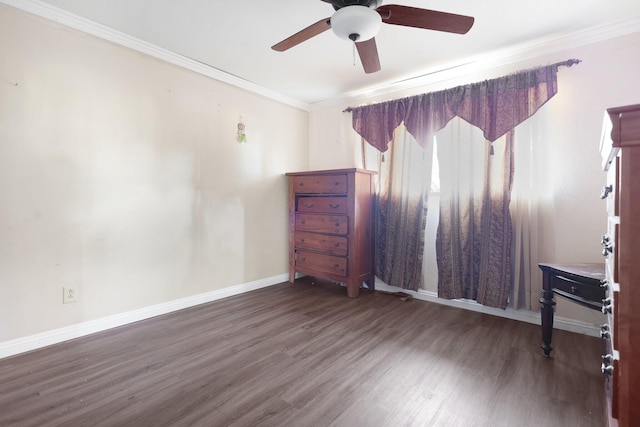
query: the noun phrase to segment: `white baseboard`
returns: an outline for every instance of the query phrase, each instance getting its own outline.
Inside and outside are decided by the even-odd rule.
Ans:
[[[184,298],[86,322],[0,343],[0,359],[23,353],[124,325],[232,296],[284,282],[288,280],[288,273],[268,278],[254,281]],[[540,314],[532,311],[508,309],[503,310],[487,307],[470,300],[448,300],[438,298],[435,292],[420,290],[416,292],[400,290],[412,295],[413,298],[488,314],[534,324],[540,324]],[[591,324],[561,317],[554,317],[554,328],[594,336],[599,336],[599,328]],[[399,288],[389,286],[376,279],[376,289],[385,291],[398,292]]]
[[[168,313],[206,303],[284,282],[288,280],[288,273],[268,278],[237,285],[164,303],[151,306],[70,326],[0,343],[0,359],[12,356],[88,335]]]
[[[375,286],[377,290],[393,292],[401,291],[412,295],[413,298],[464,309],[488,314],[533,324],[540,325],[541,320],[539,312],[524,310],[519,310],[508,308],[505,310],[484,306],[472,300],[451,300],[438,298],[437,293],[432,291],[420,290],[416,292],[410,291],[387,285],[376,278]],[[559,329],[591,336],[599,337],[600,330],[599,326],[588,323],[566,318],[555,316],[553,325],[555,329]]]

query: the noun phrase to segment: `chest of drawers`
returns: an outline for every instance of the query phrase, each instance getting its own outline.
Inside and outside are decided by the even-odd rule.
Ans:
[[[607,181],[600,197],[606,201],[607,216],[606,233],[602,237],[603,254],[605,258],[605,285],[607,293],[602,311],[607,315],[607,323],[603,325],[601,335],[605,340],[607,352],[603,357],[602,371],[607,375],[607,389],[610,413],[610,424],[623,427],[640,425],[640,331],[640,264],[637,257],[640,252],[640,105],[607,109],[601,146],[603,168],[606,173]]]
[[[354,298],[358,297],[360,285],[364,282],[373,290],[374,284],[373,257],[373,207],[375,191],[374,172],[358,169],[337,169],[330,170],[288,173],[289,181],[289,281],[293,283],[297,273],[332,280],[346,284],[348,297]]]

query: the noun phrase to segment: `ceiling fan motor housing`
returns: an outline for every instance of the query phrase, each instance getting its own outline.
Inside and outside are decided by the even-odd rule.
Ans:
[[[381,5],[382,0],[332,0],[331,3],[336,11],[344,7],[356,5],[361,6],[365,6],[370,8],[375,9]]]
[[[361,42],[369,40],[374,37],[378,32],[382,23],[382,19],[380,15],[377,11],[366,6],[358,5],[351,5],[337,10],[330,19],[331,27],[335,34],[342,39]]]

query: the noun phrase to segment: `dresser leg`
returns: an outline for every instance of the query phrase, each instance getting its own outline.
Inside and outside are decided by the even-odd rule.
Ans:
[[[543,343],[542,346],[545,356],[549,356],[552,350],[551,343],[553,326],[555,301],[553,299],[553,291],[549,290],[543,290],[541,293],[541,298],[539,301],[541,305],[541,316],[542,338]]]
[[[359,292],[359,287],[360,287],[359,283],[348,283],[347,286],[347,294],[349,298],[358,298]]]

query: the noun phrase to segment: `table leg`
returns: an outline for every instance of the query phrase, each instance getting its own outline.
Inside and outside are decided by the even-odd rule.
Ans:
[[[541,305],[541,316],[542,338],[543,343],[542,347],[546,356],[549,356],[552,350],[551,343],[553,327],[554,307],[556,303],[553,299],[553,291],[549,290],[543,289],[541,293],[541,298],[539,301]],[[545,283],[546,281],[546,273],[545,275]]]

